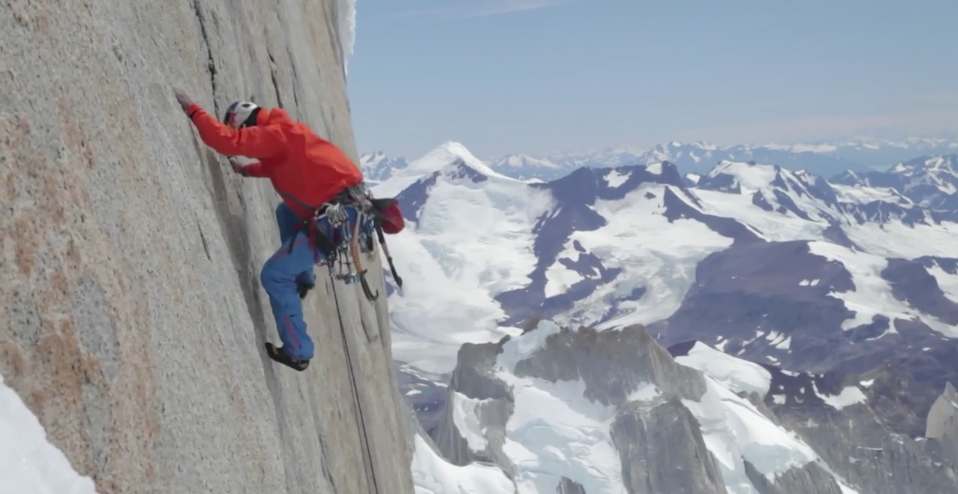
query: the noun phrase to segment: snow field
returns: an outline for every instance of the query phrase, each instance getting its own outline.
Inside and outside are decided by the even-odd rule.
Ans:
[[[687,355],[676,357],[675,362],[698,370],[711,377],[721,384],[734,392],[756,393],[762,398],[769,392],[772,376],[766,369],[757,364],[733,357],[697,341]]]
[[[465,466],[457,466],[446,461],[434,451],[420,435],[416,433],[414,441],[415,450],[411,466],[415,494],[513,494],[515,491],[512,483],[498,467],[473,463]]]
[[[668,317],[678,309],[684,296],[693,282],[696,264],[710,254],[731,245],[731,239],[717,234],[702,223],[686,218],[670,223],[664,215],[663,197],[667,186],[656,184],[643,184],[620,200],[610,201],[597,201],[593,208],[599,214],[608,219],[615,218],[597,231],[577,231],[570,236],[559,258],[578,256],[572,244],[577,240],[583,248],[599,257],[606,268],[624,268],[614,282],[601,286],[588,297],[575,303],[568,317],[556,317],[557,322],[564,324],[590,323],[599,320],[617,300],[628,296],[636,287],[645,287],[646,293],[637,301],[623,301],[617,304],[622,315],[597,326],[600,330],[640,323],[647,323]],[[566,269],[559,263],[555,270]],[[549,277],[549,283],[553,283],[556,278]]]
[[[502,291],[525,286],[530,282],[528,275],[537,262],[532,247],[534,239],[530,225],[553,204],[548,191],[536,191],[513,179],[500,180],[494,176],[479,185],[468,179],[456,179],[444,173],[430,192],[430,200],[421,211],[418,224],[407,222],[407,228],[390,238],[389,243],[398,272],[408,280],[402,294],[394,293],[390,298],[390,315],[394,331],[393,351],[397,359],[435,373],[449,372],[454,368],[456,355],[461,344],[496,341],[515,332],[510,328],[499,328],[496,321],[505,315],[493,297]],[[457,165],[444,167],[443,172],[456,171]]]
[[[870,323],[875,315],[880,314],[890,318],[919,319],[933,329],[948,337],[958,338],[958,329],[933,317],[922,314],[895,298],[887,281],[881,277],[881,272],[888,264],[885,258],[875,255],[851,250],[840,245],[824,242],[809,242],[809,249],[812,254],[842,263],[851,274],[855,289],[847,292],[832,292],[828,295],[842,300],[848,310],[855,312],[854,316],[842,322],[842,329],[847,330]],[[892,325],[885,333],[897,333]]]
[[[57,448],[47,441],[45,431],[37,418],[27,407],[16,392],[5,385],[2,375],[0,375],[0,493],[7,494],[96,494],[95,485],[89,477],[79,475],[72,467],[64,454]]]
[[[951,274],[946,271],[936,263],[932,268],[926,268],[926,271],[933,276],[946,297],[954,302],[958,303],[958,274]]]
[[[517,363],[532,355],[543,346],[546,338],[560,329],[551,321],[541,321],[537,329],[507,342],[497,359],[497,377],[511,386],[515,400],[513,413],[506,425],[506,438],[503,450],[513,463],[518,494],[555,493],[563,476],[581,484],[586,492],[600,494],[627,494],[621,476],[621,462],[612,442],[610,428],[615,416],[615,408],[592,402],[584,398],[585,384],[581,380],[552,382],[535,378],[518,377],[513,372]]]
[[[739,397],[736,392],[757,392],[763,399],[770,389],[771,374],[759,365],[727,355],[701,343],[696,343],[687,356],[677,357],[675,362],[701,371],[705,375],[708,389],[699,402],[688,400],[681,400],[700,423],[706,444],[718,461],[728,492],[735,494],[758,494],[745,474],[743,458],[751,463],[770,480],[794,467],[800,467],[819,458],[814,450],[795,435],[779,427],[761,413],[747,400]]]
[[[492,401],[488,399],[479,400],[468,397],[458,392],[453,391],[450,402],[446,404],[453,410],[453,421],[461,436],[466,440],[469,447],[472,451],[482,451],[486,449],[487,443],[482,425],[478,417],[476,406]]]

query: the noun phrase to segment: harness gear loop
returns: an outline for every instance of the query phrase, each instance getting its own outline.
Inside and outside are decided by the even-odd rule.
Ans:
[[[372,195],[365,183],[361,182],[355,186],[346,188],[329,201],[314,209],[313,215],[308,219],[303,221],[293,234],[294,239],[300,233],[305,233],[315,251],[316,264],[329,266],[332,275],[332,264],[338,264],[340,273],[333,276],[348,284],[359,281],[367,298],[372,301],[378,299],[379,293],[371,290],[365,278],[367,270],[363,269],[359,255],[360,251],[371,252],[374,247],[371,232],[367,233],[360,225],[371,223],[385,254],[393,277],[401,292],[403,280],[398,276],[386,243],[381,224],[382,215],[372,201]],[[351,233],[349,229],[349,212],[347,208],[354,210],[356,218]],[[324,254],[324,259],[319,261],[319,251]],[[328,228],[321,227],[323,218]],[[295,242],[290,241],[289,253]],[[360,248],[360,239],[365,249]]]

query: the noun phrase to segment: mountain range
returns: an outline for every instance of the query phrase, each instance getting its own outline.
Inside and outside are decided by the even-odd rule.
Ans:
[[[795,170],[802,169],[817,175],[829,177],[845,171],[866,172],[885,169],[897,163],[917,157],[958,153],[958,136],[951,138],[914,137],[897,140],[864,140],[782,145],[778,144],[717,146],[706,142],[686,143],[672,142],[655,146],[649,149],[613,148],[593,152],[555,153],[544,156],[513,154],[484,161],[488,166],[505,175],[524,180],[535,179],[548,181],[560,178],[580,167],[598,168],[650,164],[666,161],[676,164],[683,173],[704,174],[720,161],[772,163]],[[407,167],[410,161],[403,157],[390,157],[381,151],[362,155],[361,162],[368,179],[373,182],[385,181],[394,171]]]
[[[841,170],[827,179],[806,170],[769,163],[723,160],[697,175],[667,160],[645,164],[578,168],[553,180],[518,178],[473,156],[462,144],[448,142],[413,162],[392,162],[372,189],[377,196],[397,196],[409,226],[388,244],[405,286],[388,290],[394,350],[403,389],[418,414],[432,463],[483,469],[482,480],[505,488],[474,492],[639,493],[641,484],[692,492],[937,492],[954,480],[957,459],[928,434],[952,430],[948,394],[958,374],[958,210],[955,206],[958,155],[915,156],[877,171]],[[662,454],[697,472],[688,485],[660,464],[626,475],[627,466]],[[923,491],[903,479],[880,486],[873,477],[897,470],[929,478]],[[675,414],[686,417],[674,435],[660,431]],[[738,374],[750,372],[766,376],[746,389]],[[867,448],[885,448],[893,457],[864,459]],[[682,356],[692,351],[711,356],[693,365]],[[634,450],[650,440],[656,450]],[[635,355],[660,355],[648,361]]]

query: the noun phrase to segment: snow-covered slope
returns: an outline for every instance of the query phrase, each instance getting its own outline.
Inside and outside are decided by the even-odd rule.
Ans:
[[[916,203],[935,210],[958,211],[958,154],[926,156],[899,163],[884,171],[857,172],[849,171],[832,178],[832,182],[849,186],[888,188],[896,190]]]
[[[96,494],[94,483],[89,477],[79,475],[72,467],[64,454],[47,440],[44,428],[15,391],[7,387],[0,374],[0,493],[61,494]]]
[[[756,494],[774,492],[886,494],[894,492],[937,493],[952,482],[956,467],[946,466],[934,440],[919,442],[889,434],[874,411],[878,400],[891,407],[893,401],[876,396],[870,389],[880,378],[852,380],[790,372],[728,356],[700,342],[690,342],[665,351],[638,325],[617,333],[562,329],[548,321],[540,321],[535,329],[499,342],[464,346],[450,384],[444,415],[432,438],[447,462],[485,477],[491,494],[514,491],[502,483],[501,471],[514,483],[517,494],[573,493],[610,494],[660,492]],[[862,446],[844,425],[878,433],[865,439],[888,442],[885,455],[896,460],[845,454]],[[816,434],[814,423],[799,425],[799,419],[822,421],[823,434]],[[448,481],[438,493],[457,493],[457,482]],[[486,469],[489,464],[497,465],[499,471]]]
[[[390,242],[399,268],[407,273],[406,294],[393,294],[390,300],[398,359],[433,372],[449,372],[455,350],[464,342],[492,341],[515,332],[513,326],[537,313],[564,323],[610,328],[635,323],[651,324],[653,331],[677,338],[698,337],[687,332],[698,324],[740,335],[765,328],[785,334],[805,327],[791,315],[804,304],[826,310],[806,319],[820,329],[803,335],[862,334],[865,341],[900,333],[900,324],[912,324],[930,337],[958,338],[958,294],[955,290],[958,224],[948,212],[930,211],[891,188],[834,185],[810,173],[769,165],[722,161],[690,187],[672,163],[601,169],[583,168],[557,181],[531,184],[497,174],[456,145],[441,148],[373,189],[379,195],[398,195],[411,226]],[[742,302],[715,304],[726,292],[740,298],[752,292],[771,313],[754,320]],[[725,322],[707,320],[720,315]]]
[[[653,164],[668,161],[677,165],[683,173],[705,174],[720,161],[774,163],[790,170],[803,169],[820,176],[831,177],[849,170],[862,173],[885,168],[918,156],[931,156],[958,153],[958,137],[949,139],[933,138],[910,138],[899,140],[866,140],[796,144],[737,145],[721,146],[706,142],[679,143],[675,141],[654,146],[648,149],[624,148],[608,148],[595,151],[554,153],[542,156],[533,156],[526,154],[512,154],[485,161],[486,165],[505,175],[524,180],[550,181],[558,179],[581,167],[603,168]],[[363,157],[364,162],[395,161],[397,170],[406,161],[401,158],[393,160],[377,152]],[[374,180],[383,180],[389,177],[377,169],[370,173]]]
[[[383,152],[379,151],[374,153],[361,156],[359,162],[360,167],[363,172],[365,181],[371,185],[377,184],[383,180],[388,179],[399,171],[408,167],[410,163],[403,157],[393,158],[386,156]]]

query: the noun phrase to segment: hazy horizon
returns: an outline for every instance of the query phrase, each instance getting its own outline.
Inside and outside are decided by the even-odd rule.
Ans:
[[[564,150],[634,147],[647,148],[659,143],[707,141],[720,145],[807,142],[894,130],[906,135],[926,135],[955,127],[958,120],[958,64],[947,62],[958,43],[958,33],[948,20],[958,18],[958,1],[929,0],[907,3],[880,0],[868,4],[846,5],[814,0],[799,5],[739,2],[734,6],[698,0],[649,5],[623,0],[420,1],[415,4],[365,0],[358,14],[356,40],[347,80],[357,145],[361,154],[381,150],[392,156],[418,157],[445,140],[461,142],[478,156],[490,157],[516,153],[545,155]]]

